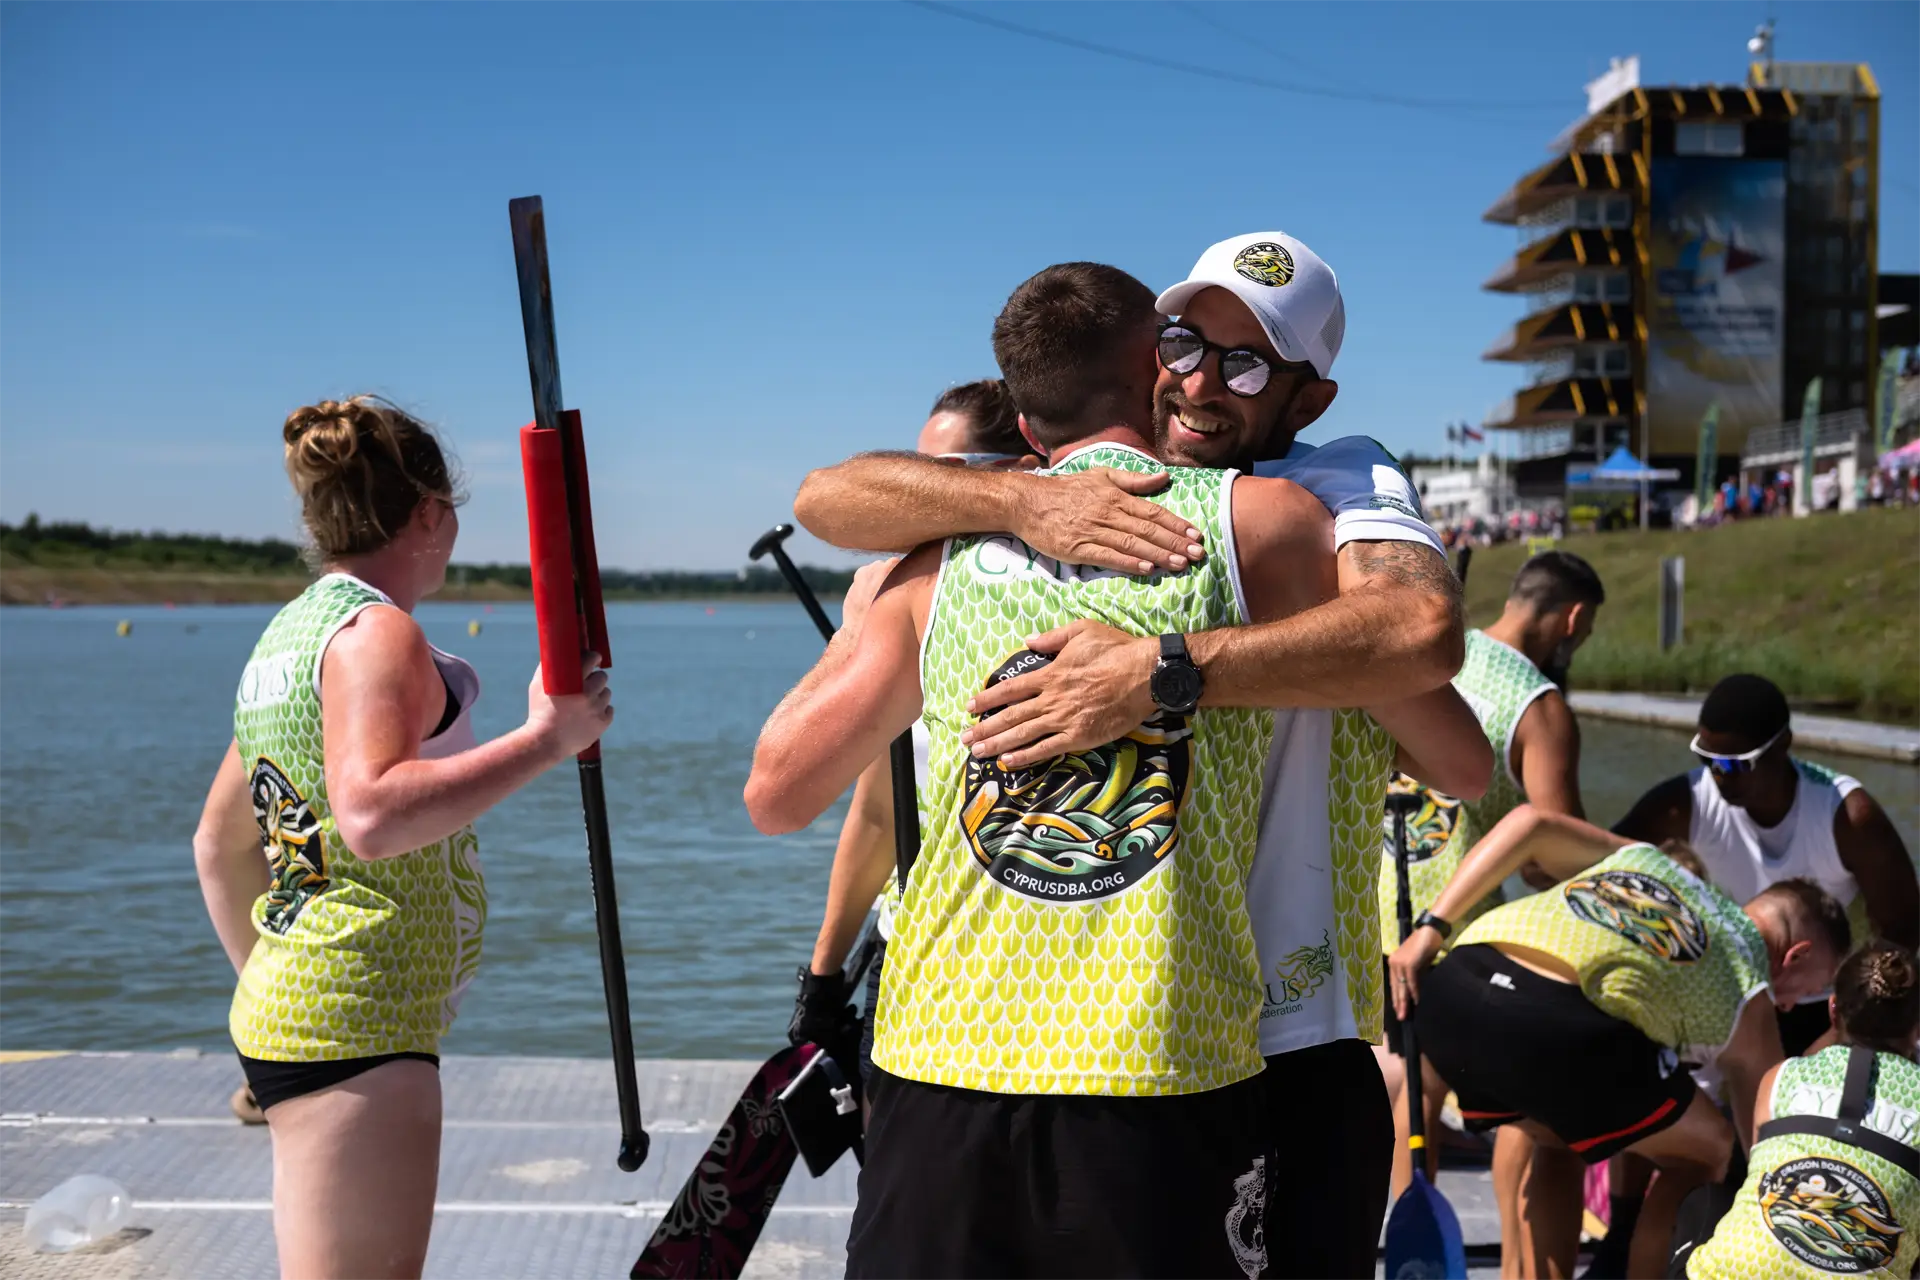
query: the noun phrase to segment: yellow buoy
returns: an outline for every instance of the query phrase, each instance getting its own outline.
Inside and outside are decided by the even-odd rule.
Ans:
[[[469,621],[467,629],[469,636],[477,636],[481,634],[482,626],[479,620],[475,619]]]
[[[126,637],[130,636],[132,629],[132,623],[128,620],[122,620],[117,623],[116,630],[116,634],[121,637]]]

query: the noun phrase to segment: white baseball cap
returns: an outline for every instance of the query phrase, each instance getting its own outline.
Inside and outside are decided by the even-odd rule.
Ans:
[[[1288,361],[1310,363],[1320,377],[1328,377],[1344,337],[1344,304],[1334,272],[1319,256],[1299,240],[1280,231],[1245,234],[1214,244],[1202,254],[1186,280],[1159,294],[1156,306],[1163,315],[1179,316],[1193,297],[1208,286],[1227,289],[1249,306],[1279,354]]]

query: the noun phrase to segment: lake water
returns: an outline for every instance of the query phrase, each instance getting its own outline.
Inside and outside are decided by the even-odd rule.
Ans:
[[[236,678],[273,607],[0,609],[0,1048],[223,1051],[232,975],[203,911],[190,844],[207,784],[229,740]],[[843,804],[801,834],[769,839],[752,830],[739,798],[762,719],[819,652],[820,639],[794,603],[617,604],[608,609],[619,716],[605,744],[606,776],[638,1052],[643,1057],[760,1057],[782,1042],[798,966],[810,956]],[[574,770],[556,769],[478,823],[491,900],[483,969],[444,1048],[449,1052],[604,1055],[607,1043]],[[433,643],[470,658],[486,685],[475,716],[483,738],[518,725],[538,648],[529,606],[425,605],[418,616]],[[1648,785],[1689,765],[1683,733],[1585,721],[1582,783],[1591,817],[1613,822]],[[1920,830],[1920,769],[1816,753],[1811,757],[1859,777],[1893,815],[1911,848]]]

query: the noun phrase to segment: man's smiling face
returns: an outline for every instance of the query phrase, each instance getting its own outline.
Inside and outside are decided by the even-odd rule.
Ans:
[[[1316,378],[1310,366],[1289,364],[1280,357],[1250,309],[1229,291],[1213,286],[1195,295],[1180,318],[1180,323],[1220,349],[1248,348],[1267,358],[1274,370],[1265,388],[1248,398],[1230,392],[1221,376],[1219,352],[1209,351],[1195,370],[1183,376],[1160,366],[1154,390],[1153,423],[1156,445],[1163,459],[1172,465],[1249,468],[1255,460],[1284,455],[1294,433],[1320,415],[1332,398],[1334,383]]]

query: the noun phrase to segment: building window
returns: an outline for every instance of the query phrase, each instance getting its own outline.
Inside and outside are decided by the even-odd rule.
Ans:
[[[1579,197],[1575,203],[1575,224],[1582,227],[1592,227],[1600,225],[1599,210],[1599,203],[1594,197]]]
[[[1605,349],[1603,356],[1603,370],[1606,375],[1615,377],[1628,375],[1630,369],[1629,354],[1624,346],[1611,346]]]
[[[1608,302],[1630,302],[1632,297],[1632,279],[1626,272],[1614,272],[1607,275],[1605,285],[1605,296]]]
[[[1578,301],[1593,301],[1598,299],[1600,290],[1597,278],[1591,273],[1582,272],[1574,278],[1573,296]]]
[[[1675,154],[1683,156],[1694,155],[1736,157],[1744,155],[1744,128],[1742,123],[1725,121],[1684,121],[1676,123],[1675,138]]]
[[[1628,227],[1632,220],[1632,206],[1630,198],[1624,195],[1611,195],[1605,200],[1605,224],[1610,227]]]

